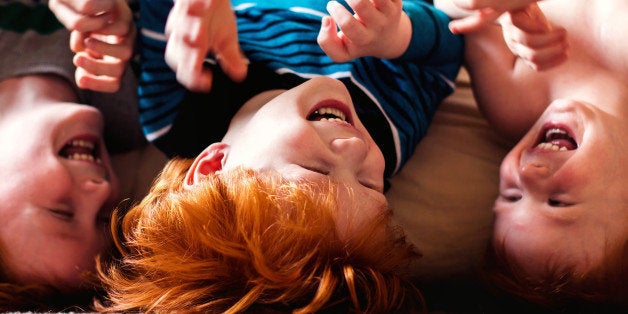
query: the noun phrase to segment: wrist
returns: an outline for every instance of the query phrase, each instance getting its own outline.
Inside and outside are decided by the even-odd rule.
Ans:
[[[382,47],[383,51],[381,57],[385,59],[395,59],[401,57],[407,50],[410,44],[412,37],[412,21],[406,13],[402,11],[399,20],[399,22],[396,28],[396,31],[393,32],[394,36],[391,36],[391,40],[386,46]]]

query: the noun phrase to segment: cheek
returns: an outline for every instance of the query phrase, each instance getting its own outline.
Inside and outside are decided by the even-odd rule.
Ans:
[[[296,124],[287,124],[279,126],[269,133],[268,137],[268,141],[272,143],[273,149],[283,149],[291,152],[298,151],[306,153],[310,151],[321,151],[323,144],[319,135],[314,129],[306,125],[294,123]]]

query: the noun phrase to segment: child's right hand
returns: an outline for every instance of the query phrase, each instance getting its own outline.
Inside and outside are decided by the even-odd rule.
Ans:
[[[114,92],[119,89],[123,74],[133,53],[135,37],[136,33],[131,11],[125,0],[49,0],[49,7],[64,26],[71,31],[70,47],[75,54],[74,63],[77,67],[75,77],[76,82],[79,87],[104,92]]]
[[[176,0],[167,20],[166,29],[166,35],[168,39],[165,55],[167,64],[176,72],[177,80],[189,90],[201,92],[208,92],[211,88],[213,80],[212,71],[202,65],[208,53],[212,53],[226,74],[235,81],[241,81],[246,77],[248,69],[248,61],[241,52],[239,46],[235,14],[231,8],[231,2],[227,0]]]

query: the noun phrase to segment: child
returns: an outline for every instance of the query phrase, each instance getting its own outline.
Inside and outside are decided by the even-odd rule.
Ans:
[[[502,133],[521,140],[502,161],[500,173],[500,195],[495,203],[494,255],[504,273],[495,275],[499,283],[526,299],[545,305],[571,305],[582,311],[582,302],[590,301],[625,306],[627,302],[628,262],[628,193],[624,184],[628,169],[625,159],[628,110],[625,102],[628,97],[628,66],[625,19],[628,15],[628,4],[624,1],[578,1],[556,0],[538,2],[532,1],[497,1],[485,0],[462,8],[475,10],[473,15],[451,23],[452,30],[466,32],[466,63],[470,72],[478,102],[489,121]],[[435,3],[442,8],[451,10],[454,1]],[[500,26],[487,23],[499,15]]]
[[[417,292],[396,274],[397,267],[413,255],[408,245],[386,227],[387,215],[383,178],[399,170],[425,131],[437,105],[452,91],[452,82],[459,70],[462,41],[446,31],[448,19],[433,7],[417,1],[399,1],[351,1],[352,14],[336,1],[327,6],[334,19],[325,16],[325,3],[310,1],[207,2],[175,0],[140,2],[141,65],[140,108],[146,137],[172,157],[181,156],[195,160],[173,159],[146,198],[125,216],[121,225],[125,248],[122,264],[102,269],[110,300],[104,304],[106,310],[173,310],[182,308],[201,311],[292,310],[308,312],[338,309],[377,312],[407,310]],[[209,51],[215,56],[218,66],[201,67]],[[189,92],[178,81],[198,92]]]
[[[69,34],[55,18],[46,5],[36,1],[15,1],[0,2],[0,89],[0,172],[3,178],[0,182],[0,311],[34,311],[67,310],[74,306],[90,305],[94,290],[85,274],[95,271],[95,256],[105,252],[110,243],[107,236],[107,221],[120,196],[118,180],[113,170],[108,151],[123,152],[145,144],[134,111],[134,82],[130,76],[120,76],[126,83],[119,94],[101,94],[82,91],[73,84],[75,68],[72,64],[72,53],[67,46]],[[91,103],[90,107],[79,103]]]

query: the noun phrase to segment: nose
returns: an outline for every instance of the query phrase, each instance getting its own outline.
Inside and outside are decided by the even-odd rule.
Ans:
[[[335,139],[332,141],[330,146],[332,151],[333,152],[342,158],[342,159],[349,167],[354,169],[358,169],[367,157],[369,147],[365,141],[359,138],[355,137],[351,137],[349,138],[345,138]]]
[[[535,163],[531,163],[522,166],[519,171],[522,183],[526,185],[531,186],[539,185],[541,180],[545,179],[551,176],[551,172],[549,167],[543,164]]]
[[[78,182],[77,181],[76,198],[77,213],[82,214],[89,219],[94,221],[98,215],[102,215],[101,211],[111,211],[113,208],[115,199],[117,195],[116,189],[113,183],[101,178],[85,178]]]

